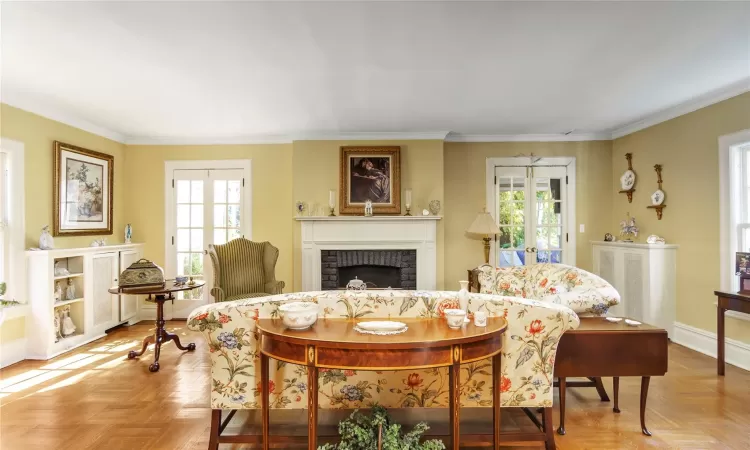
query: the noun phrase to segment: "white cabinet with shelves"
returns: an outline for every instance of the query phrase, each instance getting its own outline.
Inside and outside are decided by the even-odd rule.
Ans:
[[[27,251],[27,289],[31,315],[27,323],[28,348],[28,358],[45,360],[104,336],[106,330],[132,319],[137,315],[138,300],[129,296],[112,295],[107,290],[117,283],[119,273],[142,256],[142,244],[125,244],[102,247]],[[70,318],[75,326],[75,332],[61,338],[55,330],[55,316],[62,310],[68,310]]]
[[[666,329],[671,339],[676,318],[676,257],[677,245],[641,244],[633,243],[593,241],[593,272],[612,284],[621,296],[621,303],[610,310],[611,315],[626,316]]]

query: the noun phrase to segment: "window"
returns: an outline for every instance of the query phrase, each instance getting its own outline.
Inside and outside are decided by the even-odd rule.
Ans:
[[[739,286],[738,278],[735,274],[735,252],[750,252],[750,130],[741,132],[726,136],[722,136],[719,140],[720,182],[720,220],[721,286],[723,290],[737,290]]]
[[[25,302],[25,271],[24,248],[24,147],[22,143],[3,138],[0,142],[0,281],[7,283],[7,289],[3,299]]]

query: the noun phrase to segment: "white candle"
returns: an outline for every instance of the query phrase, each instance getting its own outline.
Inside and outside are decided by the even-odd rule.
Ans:
[[[329,206],[330,208],[334,208],[335,206],[335,195],[336,191],[334,190],[329,190]]]
[[[405,206],[410,209],[412,197],[412,191],[411,189],[407,189],[405,192]]]

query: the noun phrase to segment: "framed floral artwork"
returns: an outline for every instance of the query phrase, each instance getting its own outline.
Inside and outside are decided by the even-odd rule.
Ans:
[[[400,183],[400,147],[396,146],[380,147],[351,147],[343,146],[340,152],[340,200],[339,205],[340,213],[346,215],[363,215],[366,202],[371,201],[374,214],[401,214]]]
[[[55,141],[54,146],[54,177],[53,190],[54,228],[53,232],[55,236],[92,235],[113,234],[113,174],[114,156]]]

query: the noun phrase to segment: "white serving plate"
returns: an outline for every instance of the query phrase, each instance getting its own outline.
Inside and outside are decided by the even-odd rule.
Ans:
[[[611,322],[616,323],[622,321],[622,318],[616,317],[606,317],[606,321],[607,320]]]
[[[633,326],[638,326],[642,324],[643,323],[633,320],[629,319],[625,319],[625,323],[628,325]]]
[[[364,321],[362,322],[358,322],[356,326],[363,330],[370,331],[398,331],[403,329],[407,327],[406,323],[401,322],[391,321]]]

